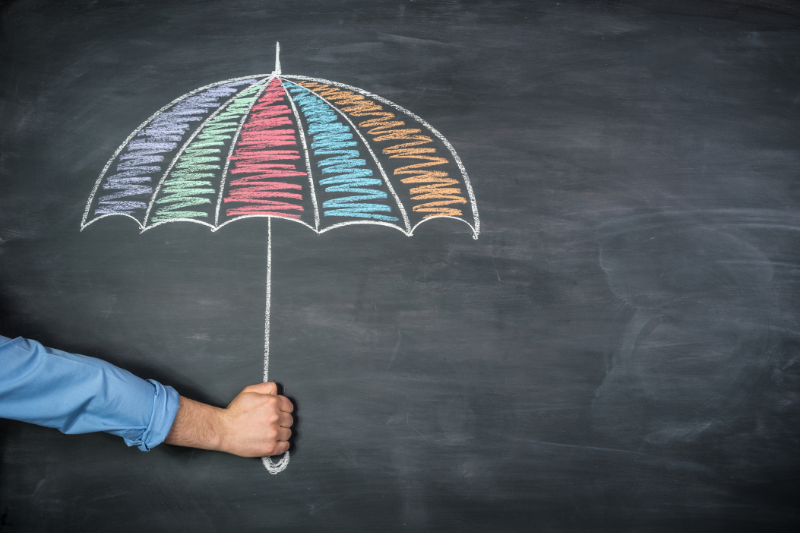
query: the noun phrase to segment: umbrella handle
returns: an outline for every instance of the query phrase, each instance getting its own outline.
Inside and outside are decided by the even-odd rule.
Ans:
[[[286,469],[288,465],[290,457],[290,452],[286,451],[284,455],[277,463],[273,463],[270,457],[262,457],[262,463],[269,473],[274,475]]]

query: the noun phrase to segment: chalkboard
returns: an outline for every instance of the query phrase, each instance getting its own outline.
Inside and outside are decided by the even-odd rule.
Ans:
[[[72,436],[14,421],[0,421],[0,531],[583,531],[795,531],[800,521],[800,245],[800,55],[800,7],[784,1],[645,1],[437,2],[325,1],[66,2],[22,0],[0,3],[0,333],[103,359],[204,402],[224,406],[245,386],[263,379],[268,258],[271,278],[269,378],[282,384],[297,410],[289,468],[271,476],[257,460],[163,445],[145,454],[106,434]],[[459,217],[431,220],[412,232],[360,223],[320,233],[290,219],[245,218],[216,231],[198,223],[165,224],[145,230],[127,216],[109,216],[81,228],[93,188],[116,150],[154,113],[197,88],[275,72],[278,41],[282,73],[338,83],[395,104],[408,124],[433,137],[464,200]]]

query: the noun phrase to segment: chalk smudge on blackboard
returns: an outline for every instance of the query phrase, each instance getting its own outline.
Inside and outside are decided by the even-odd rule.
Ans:
[[[771,288],[772,266],[763,253],[741,239],[685,217],[651,216],[619,220],[603,228],[600,238],[600,264],[615,295],[634,310],[612,361],[612,365],[596,394],[592,409],[595,428],[619,440],[654,444],[692,440],[735,422],[750,404],[759,402],[776,350],[771,324],[775,322],[777,305]]]

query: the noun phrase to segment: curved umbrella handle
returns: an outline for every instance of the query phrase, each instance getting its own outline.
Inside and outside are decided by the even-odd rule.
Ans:
[[[280,459],[277,463],[273,463],[270,457],[262,457],[262,463],[269,473],[274,475],[284,470],[288,465],[290,457],[290,452],[286,451],[282,459]]]

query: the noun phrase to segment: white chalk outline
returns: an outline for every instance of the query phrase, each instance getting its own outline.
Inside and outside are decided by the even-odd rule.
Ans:
[[[237,81],[257,78],[261,76],[244,76],[213,83],[203,86],[181,96],[162,107],[136,128],[116,150],[112,156],[107,162],[100,174],[89,197],[85,211],[82,219],[80,231],[96,221],[107,216],[126,216],[135,220],[142,228],[142,224],[134,217],[130,215],[122,213],[112,213],[100,215],[87,222],[88,215],[92,205],[93,200],[99,188],[106,173],[119,154],[140,131],[162,113],[179,102],[197,93],[213,87]]]
[[[410,223],[407,214],[403,205],[390,182],[382,166],[367,141],[352,121],[339,109],[326,99],[307,88],[303,87],[307,92],[315,96],[338,113],[350,124],[352,128],[359,136],[378,168],[388,188],[395,200],[404,220],[406,228],[407,235],[410,230]],[[299,87],[303,86],[297,85]]]
[[[302,125],[300,116],[292,99],[282,82],[281,85],[290,104],[296,120],[298,127],[300,139],[304,150],[306,164],[310,187],[310,194],[314,208],[315,230],[319,230],[320,221],[318,204],[317,201],[315,187],[312,174],[312,168],[310,162],[310,155],[305,136],[305,132]]]
[[[203,224],[215,231],[228,223],[241,218],[259,217],[264,218],[283,218],[301,223],[319,234],[331,229],[353,224],[372,224],[400,228],[383,222],[375,221],[351,221],[335,224],[321,231],[299,220],[273,215],[243,215],[220,224],[218,220],[228,161],[220,182],[220,191],[214,225],[193,219],[178,218],[146,226],[140,222],[134,216],[122,213],[111,213],[98,216],[87,222],[93,199],[108,169],[119,154],[138,132],[164,111],[180,101],[196,93],[218,85],[249,79],[267,78],[262,92],[277,74],[273,73],[239,77],[222,81],[204,86],[182,96],[163,107],[144,122],[123,142],[106,164],[91,193],[81,224],[81,231],[94,222],[108,216],[125,216],[134,220],[143,232],[159,225],[170,222],[189,221]],[[370,92],[345,84],[323,79],[299,75],[280,75],[279,79],[295,79],[327,84],[353,91],[367,97],[372,98],[401,112],[412,118],[433,133],[449,150],[463,177],[470,201],[474,218],[474,225],[462,218],[449,216],[437,216],[425,218],[403,233],[411,237],[418,226],[423,223],[438,218],[451,218],[467,224],[472,230],[473,238],[477,239],[480,232],[480,222],[476,199],[467,173],[461,160],[453,147],[441,133],[419,116],[392,102]],[[243,122],[249,114],[248,110],[241,122],[234,141],[238,138]],[[320,97],[340,113],[342,112]],[[256,95],[254,105],[260,95]],[[370,145],[365,142],[367,146],[371,153]],[[278,61],[276,69],[281,67]],[[231,147],[236,146],[233,141]]]
[[[415,225],[413,227],[409,233],[409,237],[412,236],[417,227],[423,223],[435,219],[441,219],[441,218],[457,220],[469,224],[469,223],[462,218],[454,216],[437,215],[433,217],[423,219]],[[477,233],[473,233],[473,239],[477,239]],[[475,231],[474,227],[473,232]],[[471,224],[470,227],[472,228]]]
[[[405,235],[410,236],[403,228],[395,224],[387,222],[371,220],[353,220],[351,221],[343,222],[334,224],[323,229],[318,232],[320,234],[324,233],[333,229],[351,225],[380,225],[396,229]]]
[[[264,358],[263,382],[268,382],[269,352],[270,312],[271,302],[271,281],[272,259],[271,240],[272,242],[271,217],[268,221],[267,256],[266,298],[265,325]]]
[[[252,214],[246,215],[241,215],[227,221],[215,227],[212,231],[216,232],[223,227],[235,221],[247,218],[276,218],[285,220],[301,224],[312,230],[316,232],[316,229],[306,222],[305,222],[300,219],[296,219],[288,217],[274,215]]]

